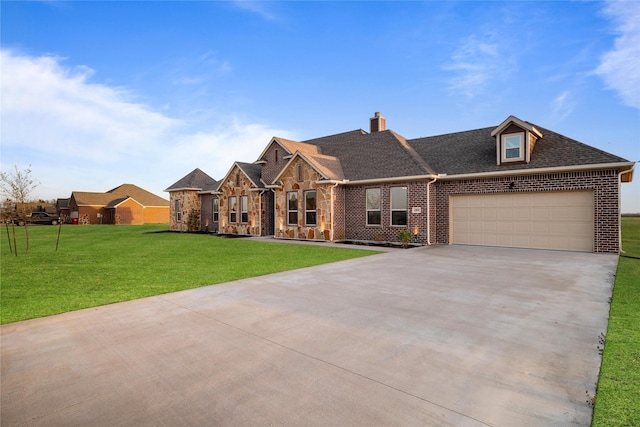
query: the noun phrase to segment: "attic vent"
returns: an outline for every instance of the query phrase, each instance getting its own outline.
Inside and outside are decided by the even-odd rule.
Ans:
[[[380,112],[375,112],[374,117],[370,119],[370,133],[378,132],[380,131],[384,131],[386,128],[386,119],[382,116]]]

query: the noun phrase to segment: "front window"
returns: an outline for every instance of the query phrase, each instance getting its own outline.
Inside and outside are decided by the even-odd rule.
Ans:
[[[298,196],[297,192],[287,192],[287,207],[288,225],[298,225]]]
[[[306,191],[305,194],[305,225],[316,225],[317,221],[316,216],[317,195],[316,191]]]
[[[232,223],[236,223],[237,221],[237,200],[236,196],[230,196],[229,199],[229,222]]]
[[[218,222],[219,220],[219,199],[215,198],[214,200],[213,198],[213,222]]]
[[[517,133],[515,134],[510,134],[502,135],[503,149],[503,161],[515,161],[524,159],[524,143],[523,145],[524,137],[524,133]]]
[[[407,226],[407,187],[391,187],[391,225],[396,226]]]
[[[181,204],[181,200],[180,199],[176,199],[175,202],[175,214],[176,220],[177,222],[181,222],[182,218]]]
[[[248,196],[242,196],[241,195],[240,200],[241,221],[243,223],[248,223]]]
[[[366,203],[367,225],[381,225],[381,195],[380,188],[371,188],[366,190]]]

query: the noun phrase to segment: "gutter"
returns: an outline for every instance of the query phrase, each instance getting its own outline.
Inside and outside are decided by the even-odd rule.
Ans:
[[[521,175],[553,173],[593,170],[618,169],[626,167],[627,169],[620,172],[622,174],[632,172],[635,165],[635,162],[615,162],[617,163],[596,164],[567,166],[542,168],[528,169],[517,169],[474,173],[449,175],[443,174],[439,176],[441,180],[449,180],[470,179],[488,177],[495,177]]]
[[[350,180],[337,181],[338,184],[351,185],[362,185],[378,183],[394,182],[415,181],[420,181],[424,180],[433,179],[441,175],[428,174],[427,175],[400,176],[385,178],[371,179],[350,181]],[[324,183],[330,181],[321,181],[317,183]]]

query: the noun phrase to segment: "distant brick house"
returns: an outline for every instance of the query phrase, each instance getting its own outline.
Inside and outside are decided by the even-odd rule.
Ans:
[[[83,192],[73,191],[68,203],[69,214],[72,220],[76,218],[79,224],[125,224],[138,225],[142,224],[169,223],[169,201],[132,184],[124,184],[104,193],[96,192]]]
[[[603,252],[619,252],[620,184],[632,180],[634,163],[512,116],[497,126],[425,138],[407,139],[386,128],[386,119],[377,112],[370,120],[370,132],[357,130],[300,142],[274,137],[254,163],[236,162],[210,195],[218,199],[219,233],[307,240],[366,242],[398,242],[398,231],[409,230],[414,244],[461,244]]]

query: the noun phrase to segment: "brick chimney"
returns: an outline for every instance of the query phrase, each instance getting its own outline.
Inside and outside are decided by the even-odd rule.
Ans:
[[[386,119],[382,116],[380,112],[375,112],[374,117],[370,119],[370,133],[378,132],[386,130]]]

